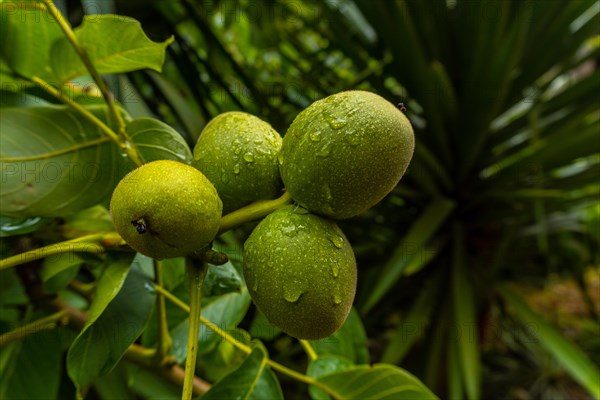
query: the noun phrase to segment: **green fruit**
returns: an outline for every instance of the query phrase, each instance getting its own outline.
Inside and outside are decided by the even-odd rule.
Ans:
[[[184,256],[207,246],[214,238],[218,232],[222,209],[222,203],[210,181],[198,170],[190,166],[175,161],[161,160],[145,164],[125,176],[119,183],[113,193],[110,205],[110,212],[117,231],[132,248],[141,253],[156,259],[162,259]]]
[[[352,248],[344,234],[335,223],[296,206],[290,205],[273,212],[257,225],[244,245],[244,276],[253,301],[271,323],[293,337],[314,340],[327,337],[341,327],[350,312],[356,290],[357,274],[356,263]]]
[[[382,97],[366,91],[346,91],[328,97],[312,104],[298,115],[289,128],[283,140],[280,169],[283,182],[294,200],[304,207],[316,213],[338,219],[347,218],[360,214],[377,203],[395,187],[407,168],[414,150],[414,134],[410,123],[403,113]]]
[[[269,124],[254,116],[243,112],[228,112],[219,115],[211,120],[202,132],[194,149],[194,166],[204,173],[215,186],[223,202],[225,212],[233,211],[248,203],[261,199],[271,199],[280,195],[282,187],[277,159],[282,143],[281,137]]]

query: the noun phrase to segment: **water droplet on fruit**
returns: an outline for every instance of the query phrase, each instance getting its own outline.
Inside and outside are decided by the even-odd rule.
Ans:
[[[298,301],[304,292],[300,289],[294,285],[289,285],[291,286],[284,287],[284,298],[287,302],[294,303]]]
[[[355,131],[351,131],[346,134],[345,137],[346,142],[352,146],[357,146],[360,142],[360,138],[356,132]]]
[[[334,278],[337,278],[339,275],[340,269],[339,271],[339,266],[337,264],[333,264],[332,267],[332,273]]]
[[[284,163],[284,161],[282,153],[280,153],[282,152],[278,153],[277,157],[279,165],[283,165]]]
[[[339,249],[343,248],[344,244],[344,240],[342,237],[338,236],[334,236],[334,237],[330,239],[334,246]]]
[[[347,120],[343,118],[327,113],[325,113],[325,118],[330,127],[336,130],[340,129],[347,125]]]
[[[234,174],[238,175],[240,172],[240,168],[239,164],[237,164],[235,165],[233,170]]]
[[[339,291],[336,290],[332,296],[334,305],[338,305],[342,303],[342,299],[340,294]]]
[[[254,142],[254,144],[259,145],[263,143],[263,140],[259,138],[260,139],[255,139]]]
[[[326,143],[317,153],[317,156],[325,158],[329,156],[331,152],[331,147],[330,143]]]
[[[333,198],[329,185],[325,184],[323,187],[323,191],[326,202],[329,203]]]
[[[297,231],[296,226],[292,225],[284,227],[282,227],[282,231],[286,236],[291,237],[295,236],[297,235]]]
[[[254,154],[252,152],[248,152],[243,155],[243,159],[247,162],[250,163],[254,162]]]
[[[258,287],[258,280],[255,279],[252,286],[252,290],[255,292],[257,291]]]
[[[322,135],[320,131],[316,131],[309,134],[310,139],[314,142],[319,142],[321,139],[321,135]]]

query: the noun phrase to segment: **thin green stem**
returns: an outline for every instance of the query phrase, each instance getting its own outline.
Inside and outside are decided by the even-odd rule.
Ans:
[[[215,324],[200,315],[200,322],[205,325],[214,332],[222,338],[246,354],[250,354],[252,350],[250,347],[238,341],[230,335],[225,331],[220,328]],[[156,291],[164,295],[166,299],[167,299],[184,311],[190,313],[190,306],[184,302],[162,287],[158,286],[155,286]]]
[[[78,252],[97,254],[103,253],[107,247],[111,247],[123,241],[116,232],[89,235],[74,239],[57,243],[22,253],[0,260],[0,270],[6,269],[40,259],[46,258],[50,256],[67,253]]]
[[[195,370],[198,347],[198,341],[201,310],[202,288],[203,282],[208,268],[208,264],[204,262],[197,265],[188,259],[186,266],[188,271],[190,303],[188,335],[188,348],[185,367],[185,375],[182,396],[182,400],[191,400],[193,393],[193,383],[195,375]]]
[[[46,92],[64,103],[89,121],[94,124],[107,136],[113,141],[121,146],[121,141],[119,137],[111,128],[82,106],[62,94],[63,93],[49,83],[34,75],[31,79],[37,86]]]
[[[62,320],[62,325],[66,324],[66,318],[68,318],[68,313],[65,311],[60,311],[48,316],[24,325],[4,334],[0,335],[0,348],[14,341],[20,340],[29,335],[44,330],[54,329],[58,324],[58,322]]]
[[[162,359],[169,354],[169,352],[172,346],[172,339],[169,332],[166,310],[165,298],[163,294],[157,292],[156,301],[156,305],[158,324],[158,342],[156,356],[157,358]],[[162,261],[154,260],[154,270],[156,283],[161,286],[163,285],[162,274]]]
[[[332,392],[329,388],[313,378],[293,370],[268,358],[267,357],[266,363],[274,369],[292,378],[305,383],[313,385],[328,393],[335,398],[337,398],[336,393]],[[223,339],[246,354],[250,354],[252,352],[252,348],[240,342],[213,323],[200,315],[199,321],[205,325]],[[170,301],[186,312],[190,313],[190,306],[162,287],[160,286],[155,286],[155,290],[161,293]]]
[[[116,107],[114,97],[109,91],[106,84],[89,58],[82,46],[80,45],[77,37],[64,17],[51,0],[42,0],[47,10],[59,26],[88,71],[90,75],[97,85],[113,119],[118,128],[119,135],[121,139],[117,142],[131,159],[138,166],[142,164],[141,157],[126,132],[125,122]]]
[[[300,339],[299,341],[301,345],[305,351],[311,361],[317,360],[318,356],[311,344],[306,340],[304,340]]]
[[[292,202],[292,198],[286,190],[281,197],[271,200],[263,200],[257,201],[230,213],[222,217],[219,230],[219,234],[234,228],[244,223],[250,222],[264,217],[274,211]]]

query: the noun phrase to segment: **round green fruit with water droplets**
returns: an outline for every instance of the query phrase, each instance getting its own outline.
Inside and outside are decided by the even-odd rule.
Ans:
[[[244,275],[251,296],[255,304],[271,323],[295,338],[315,340],[329,336],[341,327],[350,312],[356,290],[357,276],[356,262],[352,248],[344,234],[334,222],[314,214],[305,209],[291,205],[273,212],[257,225],[244,245]]]
[[[250,114],[242,112],[228,112],[219,115],[212,119],[203,130],[194,149],[194,166],[204,173],[214,185],[223,202],[225,213],[229,212],[255,200],[276,198],[281,193],[282,183],[280,178],[277,158],[281,148],[282,142],[281,136],[266,122]]]
[[[380,96],[367,91],[346,91],[328,97],[312,104],[298,115],[289,128],[284,138],[280,158],[280,169],[283,182],[294,200],[304,207],[316,213],[338,219],[348,218],[360,214],[380,201],[394,188],[406,170],[412,157],[415,141],[412,127],[405,115],[392,104]]]
[[[158,260],[184,256],[204,248],[209,245],[218,232],[222,209],[222,203],[213,185],[200,171],[186,164],[168,160],[161,160],[145,164],[126,175],[118,184],[113,193],[110,204],[110,211],[116,230],[129,245],[138,252]]]

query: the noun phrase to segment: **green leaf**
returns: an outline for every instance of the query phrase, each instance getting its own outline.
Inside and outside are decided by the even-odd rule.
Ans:
[[[266,360],[266,355],[263,349],[257,346],[241,365],[234,371],[215,384],[206,394],[202,396],[202,400],[241,399],[251,400],[278,399],[283,399],[283,394],[277,378],[267,365]]]
[[[0,108],[15,107],[26,107],[43,106],[49,104],[48,102],[41,98],[33,95],[28,94],[23,91],[22,92],[23,86],[18,84],[5,81],[4,77],[1,77],[0,83]]]
[[[232,292],[219,296],[203,299],[202,312],[202,316],[215,324],[220,328],[226,330],[230,330],[234,328],[241,322],[245,315],[250,304],[250,296],[245,286],[241,292]],[[172,328],[171,332],[174,344],[171,354],[179,361],[183,361],[187,353],[187,334],[189,321],[187,318]],[[221,338],[215,333],[201,323],[199,333],[199,343],[198,348],[199,354],[203,354],[212,350]]]
[[[465,250],[465,240],[463,228],[459,225],[454,226],[454,239],[452,285],[453,327],[455,331],[450,333],[457,335],[451,339],[457,342],[458,359],[460,360],[461,370],[465,372],[462,376],[464,380],[464,388],[468,399],[475,400],[480,398],[481,373],[480,358],[477,336],[477,324],[473,283],[470,281]]]
[[[92,123],[66,107],[50,106],[46,107],[12,108],[0,108],[0,128],[2,132],[0,139],[0,169],[2,173],[2,186],[0,190],[0,208],[5,215],[16,217],[43,216],[61,216],[107,201],[118,181],[133,168],[133,164],[122,156],[119,147],[107,137]],[[142,157],[147,162],[159,159],[170,159],[190,164],[192,158],[191,151],[178,133],[167,125],[155,119],[143,118],[129,122],[126,129],[138,147]],[[105,122],[109,120],[106,106],[87,106],[87,110]]]
[[[40,1],[10,1],[3,1],[0,7],[0,18],[2,22],[0,30],[0,43],[1,55],[11,69],[21,75],[29,78],[35,75],[47,81],[54,81],[54,76],[50,64],[50,52],[53,43],[62,37],[62,33],[57,23],[52,19],[43,6]]]
[[[437,295],[440,291],[441,277],[441,273],[436,273],[426,284],[419,295],[414,301],[406,315],[402,318],[391,339],[386,347],[381,359],[384,363],[399,364],[407,353],[415,343],[418,340],[424,335],[427,328],[431,323],[432,316],[436,303]]]
[[[35,231],[46,223],[48,220],[39,217],[25,218],[12,218],[4,215],[0,215],[0,238],[30,233]]]
[[[218,381],[238,367],[248,355],[226,340],[222,340],[209,352],[204,354],[197,359],[197,374],[207,380],[213,382]],[[249,333],[240,329],[227,332],[237,340],[250,346],[251,340]]]
[[[545,348],[551,355],[555,357],[556,361],[595,398],[600,398],[600,370],[583,351],[560,334],[557,330],[534,311],[529,306],[516,292],[506,285],[502,285],[497,289],[504,300],[509,306],[514,316],[524,324],[532,329],[536,338],[541,346]]]
[[[102,296],[102,305],[109,301],[103,312],[99,313],[95,301],[91,306],[88,322],[74,342],[69,350],[67,358],[67,370],[72,380],[79,389],[92,382],[96,377],[104,375],[111,371],[121,358],[129,346],[140,336],[149,317],[155,298],[155,293],[151,289],[151,280],[141,272],[135,261],[121,289],[108,288],[104,285],[105,292],[99,292],[97,296]],[[122,270],[122,263],[117,269]]]
[[[145,35],[139,22],[132,18],[111,14],[102,15],[87,15],[80,26],[74,29],[75,34],[81,47],[85,50],[88,56],[100,74],[111,74],[129,72],[145,68],[149,68],[161,72],[164,61],[166,47],[172,42],[173,38],[168,39],[161,43],[153,42]],[[52,46],[50,61],[53,70],[61,82],[65,82],[89,73],[66,38],[62,38]]]
[[[42,277],[43,281],[43,287],[46,293],[56,293],[65,288],[77,275],[82,262],[75,257],[70,257],[66,254],[62,254],[68,257],[57,260],[54,264],[62,264],[59,271],[53,271],[51,276]],[[68,254],[72,256],[72,253]]]
[[[367,312],[380,301],[383,296],[388,292],[402,275],[411,262],[412,258],[423,257],[423,247],[442,225],[454,207],[454,203],[447,199],[439,198],[432,201],[415,222],[402,240],[397,246],[396,249],[387,262],[380,274],[380,278],[373,287],[367,300],[361,311],[363,313]]]
[[[3,180],[0,192],[0,207],[5,215],[18,217],[39,216],[55,216],[89,207],[107,199],[119,178],[125,171],[119,172],[121,154],[119,150],[101,133],[97,127],[65,107],[33,107],[29,108],[8,108],[0,109],[0,128],[2,132],[0,139],[0,164]],[[108,118],[106,107],[95,106],[87,109],[105,122]]]
[[[356,364],[365,364],[369,362],[369,354],[367,346],[367,336],[359,315],[353,307],[347,319],[339,330],[326,338],[310,342],[320,359],[321,355],[331,355],[342,356]]]
[[[329,394],[341,399],[361,399],[378,400],[382,399],[397,400],[429,400],[438,398],[426,386],[415,377],[404,370],[395,366],[384,364],[376,364],[372,366],[364,365],[353,367],[343,371],[321,376],[316,379],[319,383],[318,387],[326,390]]]
[[[188,164],[191,164],[193,157],[189,147],[178,132],[168,125],[156,119],[148,118],[147,117],[135,119],[127,124],[126,129],[127,132],[140,151],[145,162],[162,159],[167,159],[177,161]]]
[[[354,365],[351,361],[343,357],[331,355],[326,355],[310,362],[307,371],[307,375],[314,378],[318,378],[320,376],[342,371],[346,370]],[[309,393],[312,399],[317,400],[329,400],[330,396],[322,390],[312,384],[309,388]]]
[[[12,374],[4,375],[4,370],[0,382],[0,394],[3,399],[52,399],[57,398],[61,373],[63,353],[59,331],[55,330],[43,330],[26,337],[21,342],[13,344],[19,349],[15,355]]]
[[[217,296],[233,292],[242,292],[243,281],[241,277],[230,261],[225,264],[220,266],[209,265],[208,271],[203,284],[203,296]]]

